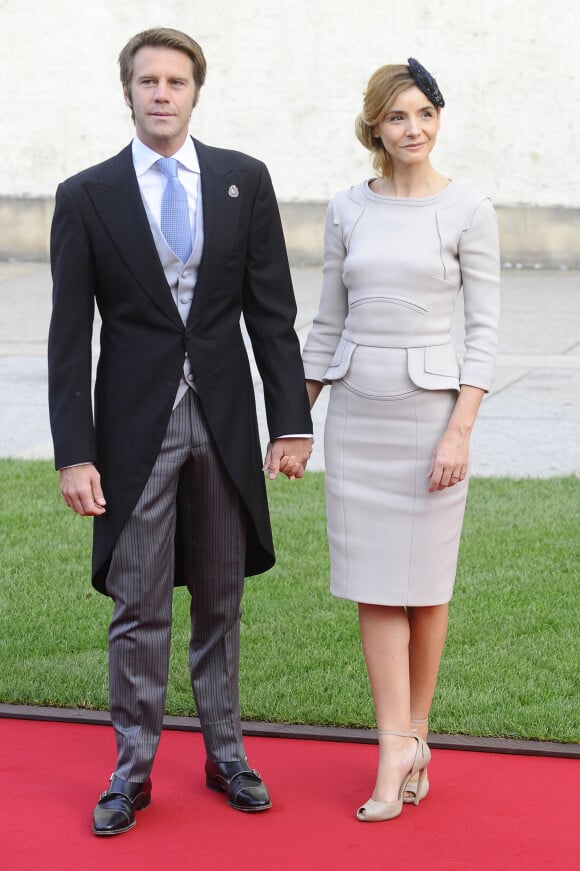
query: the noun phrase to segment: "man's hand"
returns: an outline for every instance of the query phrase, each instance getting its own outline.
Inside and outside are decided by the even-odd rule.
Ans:
[[[280,471],[291,480],[303,477],[308,460],[312,452],[313,438],[279,438],[268,444],[263,470],[268,472],[269,480],[275,479]]]
[[[60,470],[60,490],[66,505],[78,514],[84,516],[96,516],[104,514],[106,502],[101,487],[99,474],[92,462],[76,466],[66,467]]]

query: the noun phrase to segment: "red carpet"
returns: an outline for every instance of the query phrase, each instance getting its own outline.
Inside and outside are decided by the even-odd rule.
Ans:
[[[97,839],[90,832],[90,815],[100,790],[104,789],[115,751],[111,727],[0,719],[0,764],[2,774],[0,824],[0,864],[7,871],[102,871],[168,869],[231,871],[477,871],[567,871],[580,868],[580,771],[577,760],[436,750],[429,770],[433,792],[419,807],[405,806],[401,818],[384,823],[360,824],[354,815],[357,804],[367,799],[375,770],[376,747],[355,744],[252,737],[245,739],[251,763],[261,771],[273,794],[273,810],[251,816],[228,809],[223,797],[206,789],[203,778],[204,751],[200,734],[164,731],[154,771],[152,807],[138,814],[136,828],[119,837]]]

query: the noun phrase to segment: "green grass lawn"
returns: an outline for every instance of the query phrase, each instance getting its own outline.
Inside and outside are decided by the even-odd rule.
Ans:
[[[430,723],[432,731],[576,742],[580,741],[578,532],[580,483],[576,477],[541,480],[474,479],[471,484],[449,634]],[[0,537],[2,550],[0,586],[0,702],[107,709],[106,635],[111,602],[93,590],[89,581],[91,521],[72,514],[61,502],[55,473],[49,462],[0,460]],[[273,571],[247,581],[243,607],[241,689],[242,714],[245,719],[368,727],[374,724],[367,679],[360,647],[355,604],[338,600],[329,595],[323,474],[310,472],[302,482],[268,482],[278,559]],[[187,671],[188,597],[186,590],[176,590],[172,664],[166,712],[177,715],[195,714]]]

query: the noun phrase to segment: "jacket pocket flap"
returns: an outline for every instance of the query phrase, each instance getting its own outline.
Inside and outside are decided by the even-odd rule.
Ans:
[[[349,368],[352,356],[356,347],[355,343],[348,341],[341,337],[338,344],[328,369],[324,376],[325,381],[331,381],[343,378]]]
[[[459,389],[460,365],[452,344],[445,345],[407,348],[409,375],[414,384],[424,389],[430,390]]]
[[[449,343],[444,345],[429,346],[425,348],[425,353],[424,368],[426,372],[434,374],[455,377],[459,377],[460,373],[460,366],[453,344]]]

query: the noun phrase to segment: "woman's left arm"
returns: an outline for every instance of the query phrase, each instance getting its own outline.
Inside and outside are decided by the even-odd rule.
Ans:
[[[461,234],[458,250],[464,301],[465,333],[465,351],[461,368],[460,383],[481,388],[486,393],[491,387],[493,368],[497,349],[500,306],[500,254],[498,230],[496,213],[489,199],[483,197],[477,204]]]
[[[438,443],[433,454],[427,477],[430,479],[429,492],[445,489],[463,481],[467,474],[469,463],[469,449],[470,437],[481,402],[485,392],[483,389],[463,384],[460,389],[456,403],[445,432]]]
[[[446,430],[435,448],[428,473],[430,492],[453,486],[466,478],[468,470],[470,437],[482,399],[491,386],[491,378],[498,340],[500,268],[499,240],[496,214],[488,198],[482,198],[477,204],[462,234],[458,251],[461,268],[465,317],[465,352],[460,379],[460,391]]]

